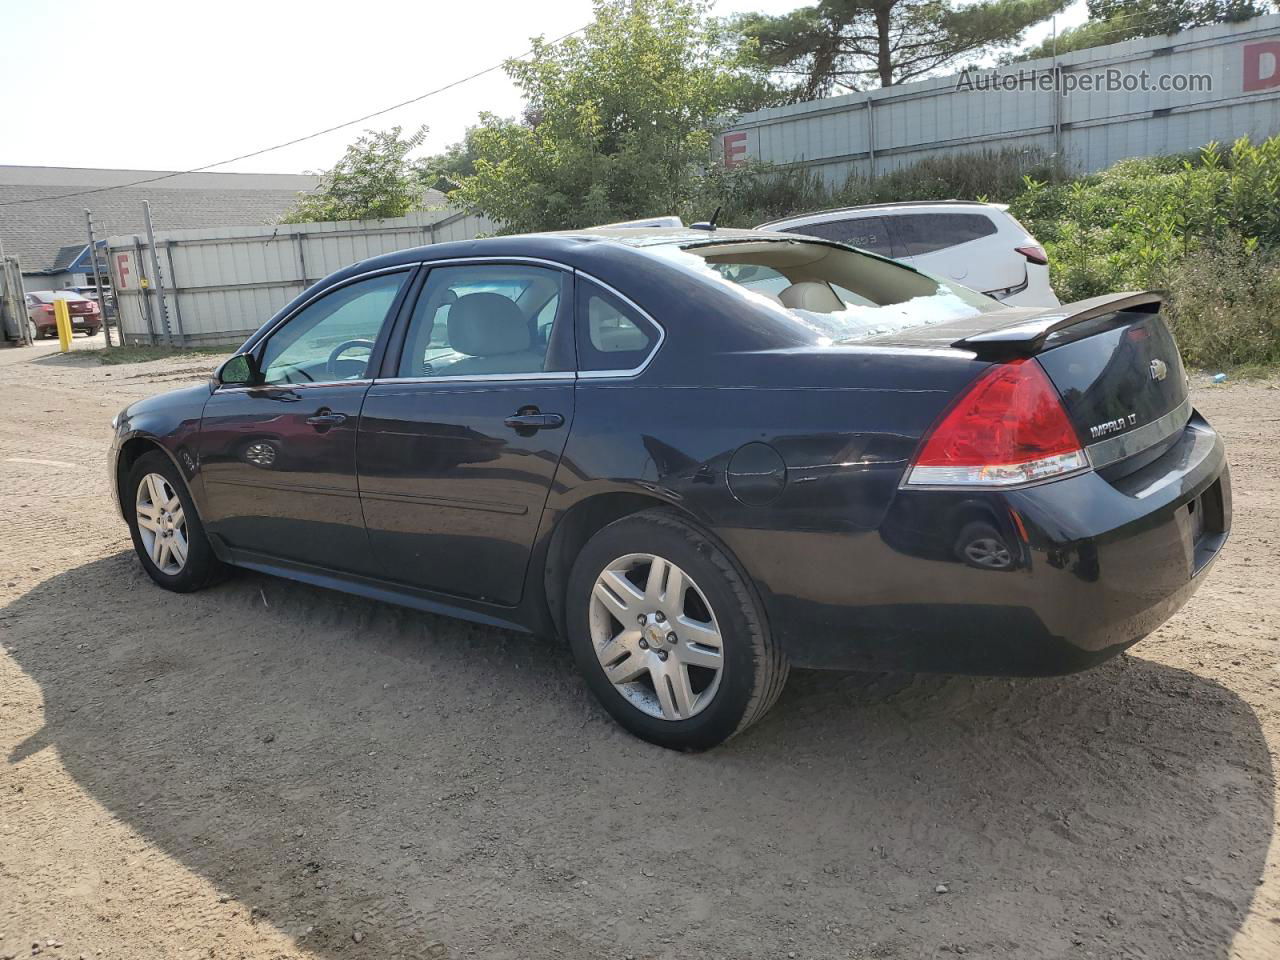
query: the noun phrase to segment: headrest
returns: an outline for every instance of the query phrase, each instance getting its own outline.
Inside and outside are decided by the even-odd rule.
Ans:
[[[461,296],[450,306],[447,323],[449,343],[453,350],[472,356],[493,356],[530,350],[530,336],[528,326],[519,309],[511,299],[496,293],[481,292]]]
[[[780,297],[782,304],[788,308],[805,310],[813,312],[827,313],[844,309],[844,304],[825,282],[814,281],[803,281],[793,284],[782,291]]]

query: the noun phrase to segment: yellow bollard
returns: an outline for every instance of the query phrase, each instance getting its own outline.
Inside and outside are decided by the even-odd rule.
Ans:
[[[67,299],[57,298],[54,301],[54,308],[57,330],[61,352],[68,352],[71,346],[72,330]]]

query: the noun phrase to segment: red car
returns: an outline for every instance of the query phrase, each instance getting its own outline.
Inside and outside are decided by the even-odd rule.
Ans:
[[[73,290],[27,292],[25,297],[32,340],[58,336],[53,301],[60,299],[67,300],[73,333],[81,330],[89,336],[97,334],[102,325],[101,312],[97,302]]]

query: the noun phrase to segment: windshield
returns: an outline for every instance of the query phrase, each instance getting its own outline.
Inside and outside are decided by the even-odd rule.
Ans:
[[[745,240],[680,247],[675,245],[655,250],[726,283],[759,306],[766,306],[831,342],[847,342],[977,315],[999,307],[998,302],[979,293],[893,262],[839,246],[794,240],[772,241]]]

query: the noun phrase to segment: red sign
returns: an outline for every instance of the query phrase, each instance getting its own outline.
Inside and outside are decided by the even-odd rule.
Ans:
[[[743,132],[725,134],[722,140],[724,155],[724,166],[729,167],[735,166],[745,161],[747,149],[747,133]]]
[[[117,288],[124,289],[128,287],[127,278],[130,273],[130,267],[131,259],[129,253],[118,253],[116,256]]]
[[[1280,40],[1267,40],[1243,45],[1243,91],[1250,92],[1280,86]]]

